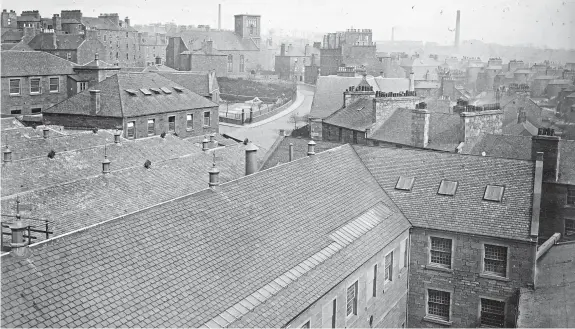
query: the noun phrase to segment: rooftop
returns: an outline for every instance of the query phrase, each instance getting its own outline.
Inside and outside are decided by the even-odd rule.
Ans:
[[[73,34],[56,34],[56,36],[52,33],[42,33],[35,36],[28,44],[32,49],[39,50],[60,49],[64,50],[68,50],[77,49],[84,41],[83,35]]]
[[[324,120],[324,122],[330,124],[358,131],[364,131],[372,126],[374,113],[373,108],[373,99],[363,99],[363,98],[355,101],[344,108],[342,108],[335,112]]]
[[[233,31],[207,31],[196,30],[192,31],[184,31],[175,35],[181,37],[188,49],[201,49],[203,41],[210,39],[213,41],[213,48],[219,51],[258,51],[259,49],[255,42],[250,39],[243,39]]]
[[[159,72],[160,75],[200,95],[205,97],[210,96],[211,92],[220,88],[215,77],[211,79],[209,73],[180,72]],[[212,86],[210,86],[210,79],[211,81]]]
[[[136,30],[129,26],[120,26],[115,24],[111,20],[107,18],[91,17],[81,17],[81,24],[85,25],[87,29],[88,28],[102,30],[127,31],[136,32]]]
[[[71,75],[76,73],[72,69],[77,65],[72,62],[46,52],[36,51],[1,51],[1,77],[8,77],[42,76],[53,75]]]

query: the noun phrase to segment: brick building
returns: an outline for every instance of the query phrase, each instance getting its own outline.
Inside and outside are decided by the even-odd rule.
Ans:
[[[2,116],[30,114],[38,114],[47,108],[64,100],[70,96],[67,82],[68,76],[76,74],[73,70],[76,64],[48,53],[31,51],[3,51],[1,55],[2,67],[1,77],[2,85],[1,101],[2,105],[1,112]]]
[[[166,52],[166,65],[178,70],[198,70],[202,71],[215,70],[218,76],[245,76],[250,74],[252,70],[259,70],[262,66],[259,62],[264,62],[266,54],[264,50],[267,46],[261,43],[261,17],[257,15],[249,15],[235,15],[235,31],[213,30],[207,29],[203,30],[183,31],[174,35],[170,40]],[[193,61],[194,55],[198,56],[196,66],[188,67],[190,62]],[[225,70],[221,65],[225,59]]]
[[[177,84],[155,73],[133,73],[121,72],[102,81],[90,88],[52,107],[44,112],[44,124],[57,125],[73,128],[83,128],[122,129],[124,138],[131,138],[135,139],[167,133],[174,133],[183,138],[214,133],[218,131],[218,105]]]
[[[28,44],[29,47],[37,51],[47,52],[62,58],[73,62],[82,65],[86,64],[93,60],[95,54],[106,54],[104,45],[98,39],[96,30],[89,30],[84,34],[69,34],[43,33],[37,34]]]

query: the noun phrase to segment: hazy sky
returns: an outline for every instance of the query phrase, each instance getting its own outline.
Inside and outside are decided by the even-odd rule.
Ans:
[[[129,16],[133,24],[173,21],[178,24],[194,25],[205,24],[217,27],[218,2],[222,4],[222,28],[233,29],[233,15],[240,13],[258,14],[262,16],[262,27],[264,31],[273,28],[277,29],[322,32],[340,31],[351,27],[373,29],[375,40],[390,40],[391,26],[396,26],[396,39],[431,41],[443,43],[451,43],[455,35],[447,29],[455,27],[456,10],[461,10],[461,40],[475,39],[504,44],[531,44],[556,48],[575,48],[575,0],[458,0],[411,0],[403,1],[369,0],[223,0],[210,1],[188,0],[52,0],[48,1],[28,0],[2,0],[2,8],[17,10],[18,15],[23,10],[38,9],[43,16],[49,17],[63,9],[81,9],[85,16],[96,16],[100,13],[117,12],[122,18]]]

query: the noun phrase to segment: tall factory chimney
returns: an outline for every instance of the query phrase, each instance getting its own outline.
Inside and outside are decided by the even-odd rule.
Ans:
[[[394,35],[395,27],[392,27],[391,36],[391,40],[393,43],[394,39]]]
[[[455,44],[453,45],[457,48],[459,47],[460,37],[460,10],[457,10],[456,23],[455,40]]]
[[[221,30],[221,4],[219,4],[218,7],[218,30]]]

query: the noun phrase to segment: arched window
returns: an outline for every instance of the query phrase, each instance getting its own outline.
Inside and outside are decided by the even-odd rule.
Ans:
[[[245,70],[244,59],[244,55],[240,55],[240,59],[239,70],[240,72],[244,72]]]
[[[228,72],[233,72],[233,57],[232,55],[228,55]]]

